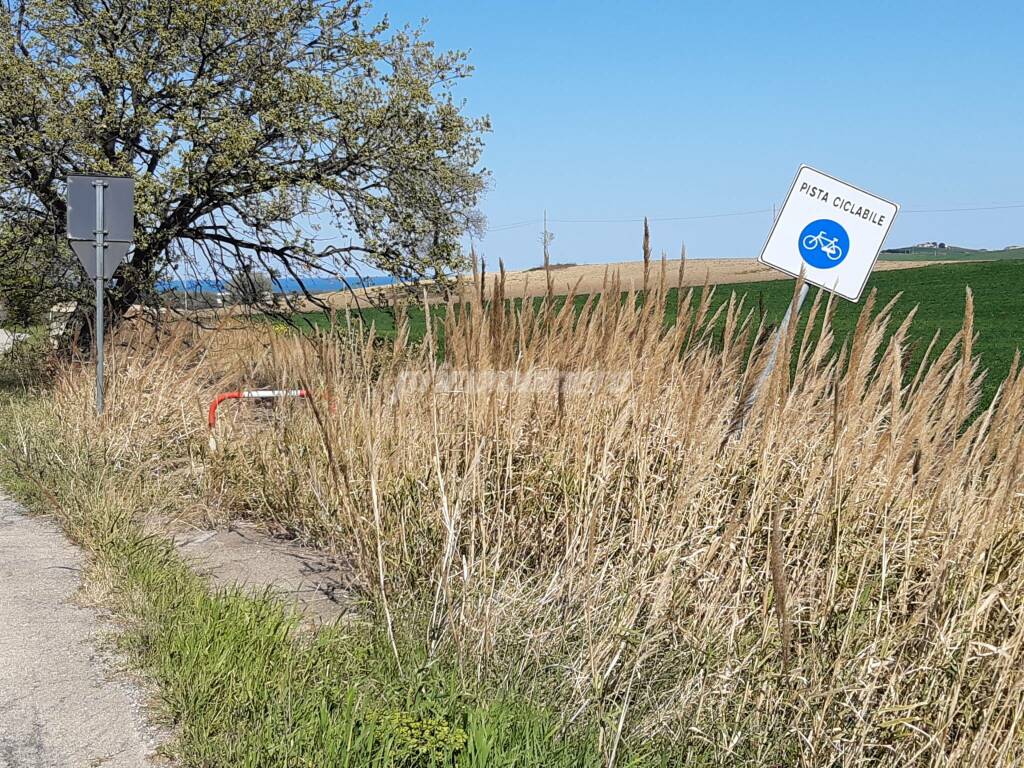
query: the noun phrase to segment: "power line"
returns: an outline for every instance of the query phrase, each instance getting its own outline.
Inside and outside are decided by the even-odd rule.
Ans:
[[[759,214],[770,213],[772,209],[758,209],[745,211],[674,217],[650,217],[645,220],[651,222],[668,222],[723,218],[745,216]],[[552,218],[548,220],[555,223],[641,223],[646,219],[643,217],[635,218],[605,219],[581,219],[577,218],[563,219]]]
[[[1024,208],[1024,203],[1013,203],[1009,204],[1004,204],[988,206],[966,207],[927,209],[902,209],[900,213],[934,213],[984,211],[1014,209]]]
[[[1024,209],[1024,203],[1016,202],[1001,204],[940,208],[902,208],[900,213],[945,213]],[[646,218],[650,222],[673,222],[703,220],[738,217],[774,213],[774,208],[686,216]],[[552,223],[592,224],[643,223],[645,217],[634,217],[632,218],[552,218],[547,220]],[[540,219],[531,219],[487,228],[489,232],[501,232],[538,224]]]
[[[535,225],[540,222],[537,218],[508,224],[505,224],[487,228],[487,232],[495,232],[509,230],[531,225]]]
[[[724,218],[769,213],[772,209],[758,209],[746,211],[674,217],[654,217],[645,219],[650,222],[664,222]],[[645,220],[644,216],[636,218],[621,218],[599,219],[567,218],[563,219],[553,218],[547,220],[553,223],[641,223]],[[509,230],[540,223],[540,219],[532,219],[523,221],[488,227],[487,232],[496,232]]]

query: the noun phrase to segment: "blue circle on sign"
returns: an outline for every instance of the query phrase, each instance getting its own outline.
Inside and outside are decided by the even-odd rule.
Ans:
[[[850,246],[849,237],[846,231],[839,223],[829,219],[820,219],[812,222],[805,227],[800,235],[798,244],[801,255],[805,262],[814,267],[821,269],[828,269],[838,266],[848,255]]]

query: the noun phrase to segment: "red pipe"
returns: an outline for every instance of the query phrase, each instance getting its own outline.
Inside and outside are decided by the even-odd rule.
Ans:
[[[238,391],[218,394],[210,404],[208,412],[208,427],[212,430],[216,425],[217,410],[220,404],[226,400],[233,399],[263,399],[289,397],[297,397],[304,398],[308,396],[306,390],[259,390],[255,391]]]

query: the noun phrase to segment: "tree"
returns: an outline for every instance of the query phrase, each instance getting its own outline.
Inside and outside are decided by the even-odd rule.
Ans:
[[[478,165],[487,119],[466,117],[451,88],[471,71],[462,52],[438,52],[419,29],[392,30],[387,21],[366,22],[366,3],[351,0],[0,0],[0,219],[16,249],[37,248],[55,265],[76,263],[63,239],[65,176],[71,172],[126,174],[136,177],[136,246],[109,288],[110,315],[115,319],[151,296],[158,279],[171,266],[189,265],[208,276],[225,276],[237,270],[271,272],[300,280],[312,274],[351,274],[370,266],[406,279],[449,273],[463,264],[458,239],[472,220],[487,175]]]
[[[9,321],[17,325],[27,327],[43,322],[50,308],[56,301],[61,287],[71,292],[81,284],[82,277],[72,264],[52,259],[52,249],[44,238],[36,237],[27,237],[0,224],[0,314],[6,314]]]
[[[247,307],[268,306],[272,303],[274,295],[274,287],[271,275],[265,272],[244,269],[236,271],[230,276],[227,287],[227,293],[233,302]]]

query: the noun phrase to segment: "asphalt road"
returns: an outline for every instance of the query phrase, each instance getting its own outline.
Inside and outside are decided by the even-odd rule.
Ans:
[[[110,654],[99,649],[105,632],[111,631],[97,611],[76,604],[75,595],[81,580],[82,555],[51,523],[25,516],[17,506],[0,496],[0,768],[72,768],[83,767],[122,768],[146,766],[159,741],[159,734],[145,723],[142,693],[123,675],[117,673]]]

